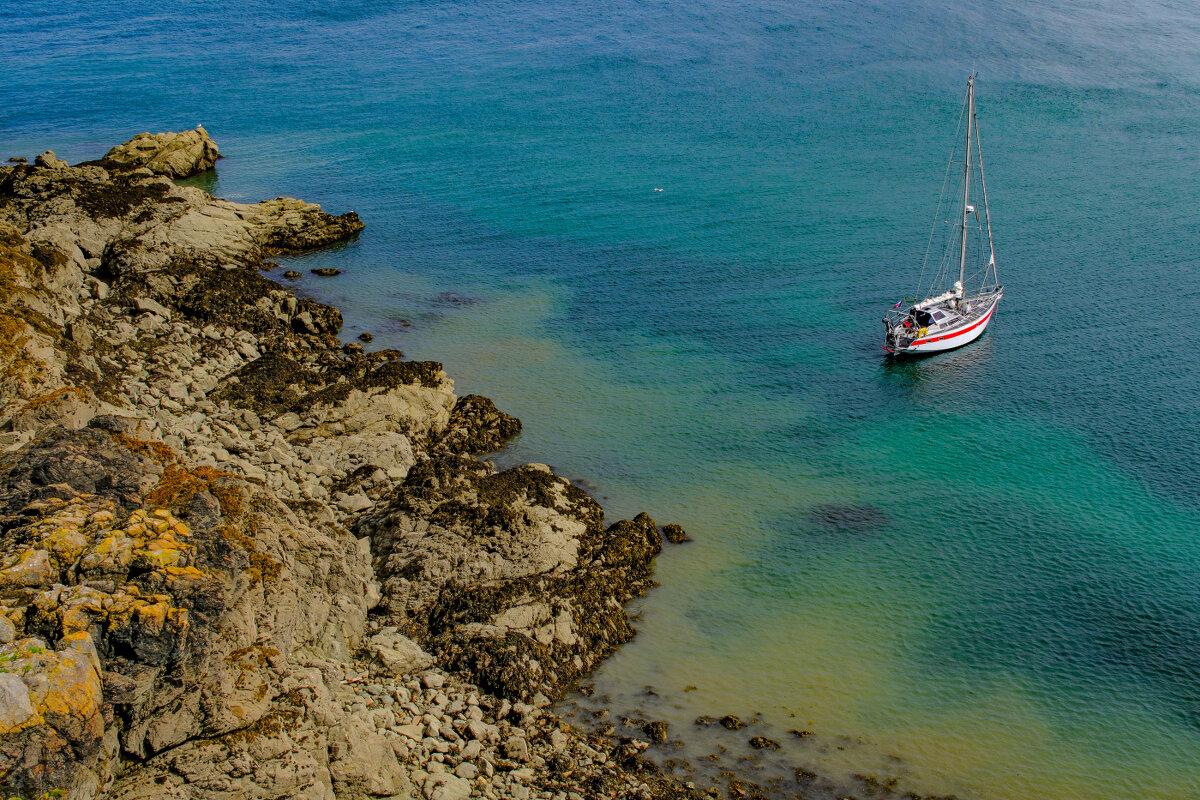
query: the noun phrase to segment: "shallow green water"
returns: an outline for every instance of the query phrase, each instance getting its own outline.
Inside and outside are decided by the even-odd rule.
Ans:
[[[369,228],[353,243],[297,261],[297,267],[338,266],[340,279],[301,285],[346,310],[348,338],[371,329],[376,344],[443,361],[462,391],[486,392],[527,426],[500,461],[540,460],[593,487],[612,519],[642,511],[683,524],[696,541],[667,551],[658,564],[662,587],[639,605],[641,635],[596,675],[597,691],[620,709],[670,720],[688,761],[745,738],[693,727],[699,713],[762,714],[757,728],[787,743],[757,773],[799,764],[853,788],[853,774],[899,775],[903,789],[1002,798],[1182,798],[1200,795],[1200,434],[1196,425],[1197,361],[1200,62],[1194,47],[1200,21],[1191,6],[1162,2],[1130,7],[1108,0],[1083,4],[650,4],[298,3],[281,12],[264,4],[190,3],[148,14],[132,3],[72,4],[12,20],[1,33],[0,157],[52,148],[71,161],[94,157],[135,132],[207,125],[226,154],[211,190],[235,200],[290,194],[361,213]],[[882,359],[880,315],[915,284],[967,70],[977,65],[979,113],[1005,299],[986,337],[957,353],[897,364]]]

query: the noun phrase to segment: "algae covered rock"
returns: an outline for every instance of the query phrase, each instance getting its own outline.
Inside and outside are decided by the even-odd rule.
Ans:
[[[540,464],[499,471],[468,456],[447,454],[416,465],[391,503],[358,521],[356,533],[370,537],[376,572],[382,582],[383,598],[378,611],[414,638],[445,667],[463,672],[491,692],[528,701],[539,694],[553,698],[634,634],[621,604],[652,587],[651,562],[662,546],[655,524],[646,514],[602,528],[603,511],[592,498]]]
[[[501,449],[509,439],[521,431],[521,421],[499,410],[490,398],[477,395],[465,395],[457,400],[451,414],[447,431],[441,443],[443,447],[456,452],[484,454]]]
[[[664,743],[667,741],[669,726],[667,722],[663,721],[651,721],[644,724],[642,729],[648,740],[654,743]]]
[[[676,524],[667,524],[662,527],[662,533],[665,540],[670,543],[675,544],[685,543],[691,541],[691,539],[680,525]]]
[[[256,237],[268,254],[300,252],[313,249],[346,239],[362,230],[364,226],[356,212],[348,212],[335,217],[324,212],[319,205],[304,202],[293,198],[280,197],[272,200],[265,200],[246,208],[242,213],[245,219],[253,225]]]
[[[748,742],[751,747],[757,749],[779,750],[780,746],[778,742],[767,737],[757,736],[749,739]]]

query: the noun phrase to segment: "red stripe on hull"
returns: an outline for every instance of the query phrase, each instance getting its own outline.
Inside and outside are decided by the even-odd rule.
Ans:
[[[969,332],[986,323],[994,311],[995,307],[995,302],[992,307],[985,316],[973,325],[956,332],[943,336],[924,339],[911,342],[908,347],[954,338]]]

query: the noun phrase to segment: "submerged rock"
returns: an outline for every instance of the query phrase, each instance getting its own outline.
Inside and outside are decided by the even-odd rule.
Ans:
[[[684,543],[691,540],[682,527],[676,524],[667,524],[662,527],[662,533],[667,542],[674,544]]]
[[[455,292],[446,291],[437,294],[433,299],[433,302],[438,305],[458,307],[468,306],[476,304],[478,301],[472,298],[464,296]]]
[[[662,721],[651,721],[646,723],[641,727],[649,742],[661,744],[667,741],[669,727],[667,722]]]
[[[341,270],[333,268],[315,268],[310,271],[320,277],[333,277],[342,274]]]
[[[809,520],[820,527],[840,532],[855,533],[865,533],[885,527],[889,523],[885,513],[873,507],[836,504],[817,504],[809,510]]]

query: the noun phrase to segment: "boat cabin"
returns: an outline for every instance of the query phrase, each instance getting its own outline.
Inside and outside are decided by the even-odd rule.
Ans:
[[[912,311],[912,315],[919,327],[936,329],[954,326],[963,319],[961,315],[954,311],[943,307],[934,307],[930,309],[920,309]]]

